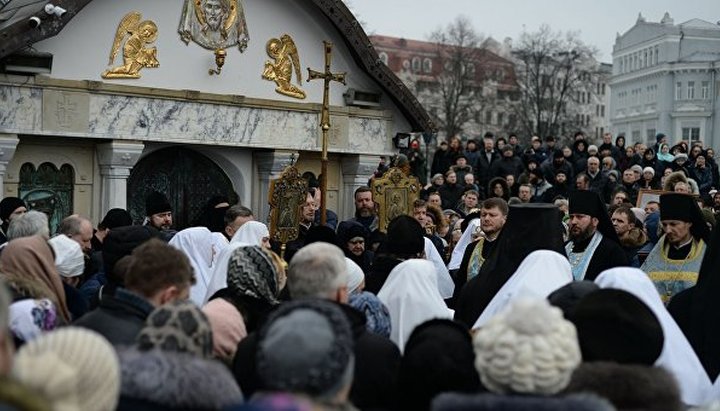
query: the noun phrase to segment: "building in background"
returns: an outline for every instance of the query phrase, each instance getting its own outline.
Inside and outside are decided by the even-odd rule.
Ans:
[[[660,132],[667,134],[673,143],[682,140],[702,143],[707,146],[716,147],[720,141],[720,108],[717,103],[720,81],[717,77],[720,64],[720,26],[697,18],[677,25],[666,12],[661,22],[648,22],[640,15],[635,25],[622,35],[617,36],[613,51],[613,73],[611,81],[611,126],[615,134],[624,133],[629,141],[655,143],[655,135]]]

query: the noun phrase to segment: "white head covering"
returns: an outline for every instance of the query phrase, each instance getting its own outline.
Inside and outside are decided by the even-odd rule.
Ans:
[[[472,236],[476,229],[480,224],[480,218],[473,219],[468,225],[466,229],[461,236],[453,251],[450,262],[448,265],[448,270],[455,270],[459,268],[462,262],[462,261],[466,246],[472,242]]]
[[[48,241],[54,252],[55,256],[55,264],[59,274],[63,277],[75,277],[83,274],[84,270],[84,256],[80,244],[74,240],[64,235],[57,235]]]
[[[452,297],[454,291],[455,285],[444,262],[437,249],[430,239],[426,237],[424,237],[425,244],[424,249],[426,259],[434,264],[438,283],[438,289],[441,296],[445,299]]]
[[[209,301],[210,297],[218,291],[227,287],[227,276],[228,266],[231,255],[234,250],[240,247],[247,246],[248,244],[238,242],[232,243],[232,242],[222,250],[215,258],[212,268],[209,272],[209,280],[207,286],[206,292],[202,298],[202,302],[201,306],[206,304]]]
[[[348,280],[348,294],[360,293],[363,290],[358,289],[365,279],[365,275],[360,266],[352,260],[346,257],[345,258],[347,264]]]
[[[251,220],[243,224],[234,235],[231,240],[231,243],[242,243],[246,245],[256,245],[261,246],[263,237],[269,237],[269,231],[266,225],[262,222]]]
[[[693,349],[675,321],[670,315],[661,300],[657,290],[647,275],[639,269],[627,267],[620,267],[604,271],[596,278],[595,283],[602,288],[612,288],[619,289],[629,292],[637,297],[651,309],[658,319],[662,327],[664,335],[664,343],[662,352],[655,365],[660,366],[672,373],[680,386],[682,402],[689,405],[701,405],[706,403],[710,390],[711,382]]]
[[[437,277],[434,266],[431,262],[421,259],[410,259],[399,264],[391,271],[385,283],[377,296],[388,308],[390,315],[392,328],[390,337],[392,341],[396,343],[402,352],[405,344],[414,328],[418,325],[433,318],[441,318],[452,319],[452,310],[448,309],[438,291]]]
[[[568,259],[555,251],[545,250],[539,250],[531,253],[525,258],[516,271],[500,289],[476,321],[472,328],[476,329],[484,325],[493,317],[502,311],[518,298],[534,298],[545,299],[551,293],[561,287],[573,281],[572,271]]]
[[[196,281],[190,291],[190,298],[196,305],[201,306],[210,280],[210,272],[212,264],[216,251],[214,248],[215,240],[213,234],[205,227],[193,227],[179,231],[169,242],[170,245],[183,252],[189,259],[195,275]]]

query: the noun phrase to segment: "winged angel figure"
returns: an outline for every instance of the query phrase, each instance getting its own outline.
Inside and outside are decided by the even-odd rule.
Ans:
[[[204,48],[213,50],[223,49],[237,45],[241,52],[246,49],[249,39],[245,17],[242,5],[239,0],[186,0],[182,13],[179,31],[182,40],[187,44],[192,40]]]
[[[158,30],[157,26],[154,22],[149,20],[141,21],[142,17],[139,12],[133,11],[124,16],[117,29],[115,37],[110,54],[109,65],[112,65],[120,48],[122,42],[125,37],[129,36],[123,47],[123,65],[104,71],[101,76],[106,79],[119,78],[140,78],[139,71],[145,67],[158,67],[159,63],[157,59],[157,49],[154,47],[145,47],[146,44],[153,43],[157,38],[158,34]]]
[[[291,83],[294,68],[298,83],[302,83],[301,71],[298,50],[292,38],[287,34],[283,34],[280,39],[274,38],[269,40],[266,47],[268,55],[273,58],[275,62],[266,61],[262,77],[267,80],[274,81],[277,85],[276,91],[281,94],[300,99],[306,98],[306,93],[300,87],[296,86]]]

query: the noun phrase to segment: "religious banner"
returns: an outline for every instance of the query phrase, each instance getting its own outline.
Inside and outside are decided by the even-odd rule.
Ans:
[[[419,197],[419,193],[422,186],[416,177],[406,175],[401,168],[393,167],[383,174],[382,178],[377,178],[372,181],[371,186],[373,198],[378,206],[378,213],[379,223],[378,227],[381,232],[386,232],[389,222],[396,217],[404,214],[409,215],[413,215],[413,204]]]
[[[286,167],[279,179],[271,180],[268,196],[268,201],[271,208],[270,215],[270,238],[275,241],[281,243],[281,257],[283,257],[286,243],[297,238],[299,234],[299,226],[301,219],[301,209],[305,202],[308,188],[308,182],[301,177],[297,168],[293,165]]]

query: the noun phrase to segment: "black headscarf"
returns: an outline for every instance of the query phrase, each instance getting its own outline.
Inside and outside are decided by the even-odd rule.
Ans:
[[[679,293],[672,298],[668,306],[668,310],[680,327],[694,349],[711,381],[715,381],[720,373],[720,322],[720,277],[717,272],[720,262],[720,230],[715,229],[712,238],[704,256],[696,285]]]
[[[512,275],[529,254],[537,250],[548,250],[555,251],[565,256],[565,250],[563,244],[563,228],[561,220],[561,213],[558,208],[551,204],[531,203],[510,205],[507,221],[497,240],[497,244],[493,249],[481,268],[479,273],[465,285],[460,294],[455,313],[455,319],[471,327],[498,291]]]

